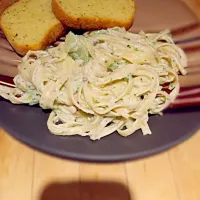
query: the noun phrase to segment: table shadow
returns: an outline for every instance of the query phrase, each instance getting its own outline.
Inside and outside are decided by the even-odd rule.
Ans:
[[[122,184],[123,183],[113,182],[99,182],[87,181],[81,182],[83,181],[79,182],[54,182],[47,185],[42,192],[40,197],[39,200],[134,200],[134,198],[130,197],[130,193],[128,187]]]

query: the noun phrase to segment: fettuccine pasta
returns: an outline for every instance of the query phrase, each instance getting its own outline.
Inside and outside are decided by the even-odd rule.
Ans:
[[[89,136],[91,140],[96,140],[108,135],[116,131],[123,136],[128,136],[136,131],[140,129],[144,135],[152,133],[148,125],[149,114],[161,114],[164,109],[175,99],[179,91],[178,74],[186,75],[186,70],[187,62],[185,53],[178,47],[174,43],[168,30],[158,33],[145,34],[143,31],[138,34],[127,32],[122,28],[115,27],[111,29],[88,32],[83,35],[74,35],[71,31],[67,35],[65,41],[61,42],[57,47],[51,47],[44,51],[29,51],[18,66],[19,74],[14,78],[15,88],[0,86],[0,95],[15,104],[27,104],[32,105],[39,104],[42,109],[52,109],[47,122],[47,126],[51,133],[58,135],[74,135]]]

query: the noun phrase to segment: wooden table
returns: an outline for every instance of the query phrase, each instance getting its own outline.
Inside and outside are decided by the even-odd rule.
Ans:
[[[0,200],[200,200],[200,130],[191,138],[185,142],[170,150],[155,156],[137,161],[117,164],[92,164],[75,162],[63,160],[43,154],[25,146],[12,138],[2,130],[0,130]],[[200,0],[184,0],[198,16],[200,18]]]
[[[152,157],[132,162],[113,164],[92,164],[75,162],[63,160],[40,153],[21,144],[9,136],[2,129],[0,132],[0,200],[200,200],[200,131],[196,133],[193,137],[175,148],[168,151]]]

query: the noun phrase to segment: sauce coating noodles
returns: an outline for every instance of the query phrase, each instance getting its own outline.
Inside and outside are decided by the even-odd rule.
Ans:
[[[91,140],[96,140],[108,135],[116,131],[123,136],[127,136],[135,132],[136,130],[141,129],[144,135],[152,133],[148,125],[149,114],[160,114],[176,97],[179,91],[178,74],[186,75],[186,70],[187,62],[185,53],[178,47],[174,43],[168,30],[158,33],[146,34],[142,32],[135,34],[126,31],[122,28],[115,27],[111,29],[88,32],[83,35],[75,35],[71,32],[67,34],[65,41],[60,43],[57,47],[51,47],[44,51],[29,51],[23,58],[18,67],[19,73],[14,79],[16,88],[11,88],[0,85],[0,95],[15,104],[26,104],[33,105],[38,104],[44,109],[50,109],[52,110],[47,123],[48,128],[51,133],[58,135],[74,135],[89,136]]]

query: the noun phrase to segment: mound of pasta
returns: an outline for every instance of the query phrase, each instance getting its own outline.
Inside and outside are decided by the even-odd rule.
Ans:
[[[178,74],[186,75],[186,71],[187,61],[185,53],[178,47],[174,44],[169,31],[146,34],[143,31],[138,34],[131,33],[122,28],[115,27],[110,29],[87,32],[83,35],[75,35],[71,32],[68,33],[64,41],[60,43],[57,47],[51,47],[43,51],[29,51],[23,58],[18,67],[19,73],[13,80],[17,88],[11,88],[0,85],[0,95],[15,104],[27,104],[32,105],[39,104],[41,108],[52,110],[48,119],[47,126],[51,133],[58,135],[72,135],[89,136],[91,140],[96,140],[108,135],[116,131],[123,136],[127,136],[140,129],[144,135],[152,133],[148,125],[149,114],[160,114],[176,97],[179,91]]]

